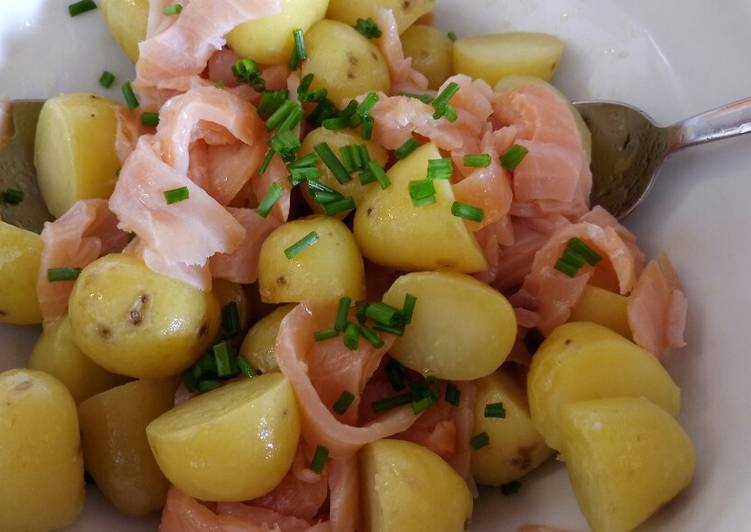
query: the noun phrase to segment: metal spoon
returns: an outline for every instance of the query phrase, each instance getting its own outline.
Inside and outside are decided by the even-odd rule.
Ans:
[[[642,202],[653,186],[658,171],[668,156],[684,148],[745,134],[751,132],[751,97],[702,114],[668,127],[658,127],[645,112],[626,104],[611,102],[580,102],[575,105],[592,132],[592,169],[594,181],[591,197],[592,205],[601,205],[619,219],[626,217]]]

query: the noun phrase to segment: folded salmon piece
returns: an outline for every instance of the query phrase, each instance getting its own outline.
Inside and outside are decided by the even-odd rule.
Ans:
[[[391,94],[399,94],[403,91],[412,92],[421,92],[427,90],[429,82],[426,76],[412,68],[412,58],[405,58],[398,26],[393,11],[389,9],[380,8],[376,11],[375,20],[383,35],[376,40],[387,62],[391,78]]]

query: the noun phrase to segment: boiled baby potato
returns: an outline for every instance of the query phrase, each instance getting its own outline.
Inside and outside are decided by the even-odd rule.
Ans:
[[[37,172],[37,180],[41,194],[50,213],[56,217],[62,216],[73,204],[82,199],[108,198],[113,191],[121,164],[115,149],[115,141],[117,124],[115,113],[118,104],[100,96],[80,93],[57,96],[46,101],[41,111],[36,132],[34,161]]]
[[[363,260],[354,237],[347,227],[338,219],[322,216],[313,216],[284,224],[269,235],[262,245],[259,262],[259,283],[262,300],[269,303],[280,303],[310,301],[324,301],[348,296],[354,300],[364,299],[365,293]],[[306,237],[315,238],[317,234],[317,241],[289,259],[285,251]]]
[[[427,25],[413,25],[402,36],[402,40],[405,56],[412,58],[412,66],[427,77],[429,81],[429,88],[436,90],[453,74],[453,43],[446,33]]]
[[[439,456],[425,447],[407,441],[388,439],[382,439],[366,445],[359,453],[361,494],[364,516],[363,523],[365,532],[420,532],[424,531],[439,532],[458,532],[466,529],[473,510],[472,496],[464,480]]]
[[[631,332],[627,317],[627,309],[628,297],[594,286],[587,286],[579,300],[572,310],[570,320],[580,322],[593,322],[608,328],[630,340]]]
[[[338,20],[350,25],[355,25],[358,19],[375,18],[377,11],[381,8],[392,10],[401,34],[424,15],[431,13],[435,5],[435,0],[331,0],[327,14],[327,18]]]
[[[281,306],[255,324],[250,330],[244,340],[240,349],[240,354],[256,369],[264,373],[274,372],[279,370],[275,355],[275,345],[281,323],[285,316],[295,308],[294,303]]]
[[[149,9],[149,0],[101,0],[102,13],[110,32],[114,39],[133,63],[137,62],[139,55],[139,43],[146,38]]]
[[[294,44],[293,31],[300,29],[305,32],[316,22],[324,18],[329,4],[328,0],[281,0],[281,13],[276,15],[253,20],[242,24],[230,32],[227,36],[227,41],[230,47],[239,55],[263,64],[287,63],[292,52]]]
[[[314,74],[312,90],[323,88],[327,89],[329,98],[337,105],[344,103],[348,100],[369,92],[388,92],[390,87],[390,79],[388,67],[384,57],[376,45],[364,37],[352,27],[337,21],[327,20],[320,20],[312,26],[305,36],[305,43],[309,59],[302,64],[302,75]]]
[[[69,317],[65,316],[46,327],[37,341],[31,354],[28,364],[29,368],[47,372],[60,380],[67,388],[77,404],[97,394],[126,382],[126,378],[109,372],[98,366],[77,347],[73,339],[73,333]]]
[[[466,74],[473,78],[480,78],[493,85],[506,76],[513,75],[533,76],[548,81],[552,78],[558,68],[563,50],[563,42],[553,35],[541,33],[512,32],[508,33],[465,37],[458,39],[453,45],[453,65],[455,73]]]
[[[76,519],[83,507],[85,497],[83,468],[76,406],[65,386],[52,376],[39,371],[21,369],[0,373],[0,480],[0,529],[15,532],[32,532],[62,528]]]
[[[408,158],[397,163],[386,173],[392,185],[385,189],[375,188],[366,196],[358,207],[354,221],[354,232],[364,256],[377,264],[405,271],[449,270],[465,273],[474,273],[487,270],[488,265],[477,240],[462,219],[453,215],[450,209],[455,199],[450,181],[441,179],[433,181],[436,192],[436,203],[418,208],[413,205],[409,190],[409,181],[425,179],[428,172],[428,160],[441,159],[441,154],[434,144],[426,144],[415,151]]]
[[[503,295],[471,276],[445,272],[423,272],[408,274],[398,278],[383,297],[383,302],[398,308],[402,308],[407,293],[417,298],[411,322],[407,325],[403,336],[397,338],[389,354],[409,368],[427,376],[453,380],[473,380],[487,376],[500,367],[510,352],[516,338],[517,328],[515,315],[512,307]]]
[[[568,404],[561,411],[561,426],[564,445],[562,452],[578,502],[593,532],[626,532],[634,529],[680,492],[692,481],[695,464],[695,451],[689,437],[671,415],[644,398],[611,398]]]
[[[41,322],[42,318],[36,291],[37,281],[43,244],[40,236],[34,233],[0,221],[0,323],[8,323],[20,325],[37,324]]]
[[[246,331],[250,321],[250,301],[242,285],[224,280],[214,279],[212,287],[212,292],[216,299],[220,307],[223,311],[229,304],[234,303],[237,308],[240,321],[240,327],[241,331]]]
[[[139,259],[124,255],[112,254],[93,262],[82,271],[70,296],[69,313],[76,345],[98,365],[112,372],[137,378],[160,378],[178,374],[191,365],[212,342],[220,324],[220,309],[214,296],[175,279],[153,272]]]
[[[273,373],[249,379],[242,379],[185,402],[153,421],[146,429],[149,442],[160,467],[171,483],[184,492],[198,499],[213,501],[244,501],[262,496],[273,490],[287,473],[295,457],[300,433],[300,419],[293,388],[281,373]]]
[[[321,143],[328,143],[336,155],[341,158],[340,148],[350,145],[366,145],[370,158],[377,161],[384,167],[390,158],[388,152],[376,143],[363,140],[359,133],[351,130],[328,130],[324,128],[319,128],[310,132],[304,139],[300,152],[300,157],[313,153],[315,146]],[[318,179],[321,183],[339,192],[346,197],[350,195],[355,201],[358,206],[367,192],[378,186],[377,182],[363,186],[356,177],[344,184],[339,183],[329,168],[319,159],[318,166],[321,175]],[[310,196],[307,184],[303,188],[306,201],[314,211],[319,213],[323,212],[321,206]]]
[[[533,422],[549,446],[561,450],[560,414],[564,405],[574,402],[611,397],[646,397],[675,417],[680,410],[680,390],[660,363],[652,354],[612,331],[597,324],[572,322],[559,327],[546,339],[534,356],[528,376],[528,395]]]
[[[471,462],[473,476],[480,485],[499,486],[521,478],[547,460],[554,452],[547,446],[531,420],[525,392],[513,378],[500,371],[476,381],[476,396],[474,412],[474,433],[486,432],[489,436],[489,445],[472,451]],[[502,403],[505,414],[504,418],[486,417],[486,406]]]
[[[164,505],[169,484],[156,463],[146,437],[146,428],[149,423],[173,407],[175,391],[178,383],[176,378],[160,380],[138,380],[111,389],[90,398],[79,405],[79,414],[83,452],[86,469],[94,479],[97,486],[114,506],[123,513],[136,516],[144,515],[160,510]]]

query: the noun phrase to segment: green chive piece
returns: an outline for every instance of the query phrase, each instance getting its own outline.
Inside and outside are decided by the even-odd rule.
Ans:
[[[200,370],[199,374],[202,375],[207,374],[217,376],[217,370],[216,365],[213,354],[213,351],[207,351],[202,357],[197,364],[197,366]]]
[[[360,331],[358,325],[352,323],[348,323],[344,330],[344,343],[347,348],[353,351],[359,349],[359,343]]]
[[[275,130],[285,121],[290,114],[294,112],[295,108],[300,106],[298,103],[287,99],[268,119],[265,124],[266,130]]]
[[[71,17],[74,17],[89,11],[97,9],[96,3],[92,0],[83,0],[73,3],[68,6],[68,10]]]
[[[392,387],[395,391],[401,391],[406,387],[404,382],[406,377],[406,369],[401,364],[394,360],[390,360],[385,366],[385,371],[388,379]]]
[[[447,33],[447,35],[449,39],[453,42],[454,42],[457,40],[457,36],[455,32],[451,31]]]
[[[484,410],[484,418],[497,418],[504,419],[506,416],[506,411],[503,403],[501,402],[486,404]]]
[[[307,235],[284,251],[287,258],[291,260],[292,259],[319,241],[320,238],[317,232],[313,231]]]
[[[233,300],[222,307],[222,328],[225,335],[229,338],[235,338],[241,331],[241,324],[239,310],[237,303]]]
[[[434,100],[434,98],[428,94],[421,94],[406,92],[402,91],[399,95],[415,99],[417,99],[426,104],[431,104]]]
[[[318,180],[321,176],[321,172],[317,166],[307,167],[293,168],[289,165],[290,171],[290,176],[289,176],[292,186],[296,186],[305,181],[313,181]]]
[[[369,303],[365,312],[366,316],[375,322],[384,325],[390,325],[392,326],[401,324],[403,320],[402,315],[400,310],[388,304],[380,302],[376,302],[372,303]]]
[[[360,333],[365,340],[369,342],[371,345],[377,349],[379,349],[385,345],[385,342],[373,331],[369,328],[364,325],[359,325]]]
[[[427,178],[432,180],[435,179],[451,179],[453,172],[453,165],[451,159],[445,158],[432,160],[428,160],[428,174]]]
[[[586,258],[575,251],[573,251],[570,247],[565,250],[563,255],[561,258],[566,262],[574,266],[578,269],[584,266],[587,262]]]
[[[275,153],[271,148],[267,152],[261,165],[259,168],[259,174],[262,175],[266,172],[272,160]]]
[[[347,325],[348,314],[351,306],[351,298],[346,296],[345,296],[340,299],[337,312],[337,316],[335,322],[334,329],[339,332],[344,331]]]
[[[132,85],[130,81],[126,81],[122,86],[122,92],[125,100],[128,107],[131,111],[139,107],[140,105],[139,101],[133,90]]]
[[[374,323],[372,328],[376,331],[383,332],[397,336],[404,336],[404,328],[403,324],[395,325],[386,325],[378,323]]]
[[[465,167],[476,168],[485,168],[489,167],[492,162],[492,157],[488,154],[469,154],[464,156],[463,163]]]
[[[311,153],[294,161],[288,165],[288,168],[292,170],[297,169],[315,167],[317,168],[318,158],[315,153]]]
[[[433,118],[437,120],[444,116],[451,100],[459,90],[460,86],[455,82],[451,82],[446,87],[436,98],[433,102],[433,106],[435,111]]]
[[[329,99],[323,99],[310,114],[307,119],[312,128],[316,128],[321,127],[323,121],[329,118],[337,116],[338,111],[335,105]]]
[[[141,121],[142,125],[149,127],[156,127],[159,125],[160,119],[159,113],[145,112],[141,114]]]
[[[481,222],[484,217],[484,213],[483,209],[459,202],[455,201],[452,205],[451,211],[454,216],[476,222]]]
[[[436,190],[433,181],[430,179],[424,179],[420,180],[414,180],[409,182],[408,187],[409,192],[413,205],[417,207],[428,205],[436,202]]]
[[[525,158],[528,153],[528,149],[521,145],[515,144],[505,153],[500,158],[500,160],[502,167],[509,171],[514,171]]]
[[[166,16],[172,16],[179,15],[183,10],[183,6],[180,4],[174,4],[172,5],[164,6],[163,13]]]
[[[199,393],[203,394],[209,392],[218,388],[222,386],[223,382],[219,380],[208,379],[200,381],[199,386]]]
[[[338,214],[352,210],[356,208],[355,200],[351,197],[346,197],[341,199],[322,204],[322,209],[327,216],[335,216]]]
[[[263,94],[258,107],[258,112],[267,117],[272,115],[283,103],[289,99],[289,92],[285,89],[281,89],[279,90],[266,90]]]
[[[433,401],[432,397],[424,397],[416,401],[413,401],[411,406],[414,414],[416,415],[421,413],[428,409],[432,405],[434,401]]]
[[[256,211],[261,217],[266,218],[281,197],[284,189],[278,182],[274,182],[266,193]]]
[[[241,374],[249,378],[253,378],[257,376],[258,372],[253,367],[242,355],[237,358],[237,363],[239,371]]]
[[[79,276],[82,270],[81,268],[74,268],[62,267],[60,268],[54,268],[48,269],[47,274],[47,280],[50,282],[75,281]]]
[[[446,387],[445,394],[445,400],[450,404],[454,406],[459,406],[460,402],[461,392],[457,386],[453,383],[449,382]]]
[[[336,192],[335,193],[325,192],[319,191],[311,188],[311,194],[313,197],[313,199],[323,207],[343,199],[340,193]]]
[[[289,114],[286,117],[282,123],[278,127],[278,129],[283,130],[291,130],[295,128],[302,120],[304,116],[304,112],[302,106],[298,103],[296,103]]]
[[[242,83],[246,83],[252,86],[257,92],[264,92],[267,84],[261,75],[260,70],[256,62],[250,59],[244,58],[237,61],[232,67],[232,71],[237,81]]]
[[[114,83],[116,79],[115,75],[110,72],[105,70],[101,75],[99,79],[99,83],[102,87],[110,89]]]
[[[322,473],[325,467],[329,454],[329,449],[323,446],[319,445],[316,448],[310,467],[312,471],[318,474]]]
[[[407,141],[394,152],[395,157],[400,160],[404,160],[418,148],[420,144],[415,138],[411,138]]]
[[[334,404],[333,407],[334,412],[342,416],[349,408],[355,400],[355,396],[351,392],[344,390]]]
[[[21,190],[9,188],[4,191],[0,194],[0,199],[3,203],[11,205],[17,205],[21,203],[25,197],[25,193]]]
[[[163,193],[167,204],[169,205],[184,201],[189,199],[189,190],[186,186],[166,191]]]
[[[374,412],[378,413],[381,412],[409,404],[412,402],[412,396],[409,392],[404,394],[395,396],[390,398],[374,401],[371,406]]]
[[[336,117],[330,118],[324,120],[322,124],[323,127],[328,130],[340,130],[349,127],[349,119],[342,117]]]
[[[562,258],[557,261],[555,265],[555,269],[559,271],[572,278],[576,277],[579,269],[574,265],[567,262]]]
[[[375,21],[370,17],[366,19],[358,18],[355,26],[354,26],[356,30],[368,39],[374,39],[382,37],[382,32]]]
[[[386,173],[383,168],[378,162],[374,160],[370,160],[368,163],[368,171],[373,174],[376,180],[379,184],[382,189],[386,189],[392,185]]]
[[[339,335],[339,331],[334,328],[330,328],[324,330],[318,331],[314,333],[314,337],[315,341],[322,341],[330,339],[335,337]]]
[[[373,108],[379,101],[379,96],[374,92],[370,92],[361,103],[357,107],[356,113],[360,118],[364,119],[369,116],[370,112]]]
[[[306,74],[302,79],[298,88],[298,97],[308,92],[314,80],[314,74]]]
[[[301,146],[298,136],[290,130],[286,129],[282,130],[280,128],[269,141],[269,145],[273,151],[277,153],[285,162],[290,162],[294,160],[298,151],[300,150]]]
[[[490,440],[489,436],[487,432],[482,432],[472,437],[470,441],[471,446],[474,450],[478,450],[485,447],[489,445]]]
[[[360,324],[364,324],[367,319],[366,312],[369,305],[366,301],[359,301],[356,306],[356,316]]]
[[[363,121],[362,126],[361,135],[364,140],[370,140],[372,139],[374,124],[374,119],[371,117],[366,117]]]
[[[220,377],[228,377],[232,376],[232,373],[230,361],[231,354],[230,353],[230,345],[225,341],[213,346],[212,350],[216,366],[217,374]]]
[[[307,54],[304,39],[304,34],[302,29],[297,29],[293,31],[293,36],[298,59],[301,61],[307,60]]]
[[[359,153],[359,158],[362,162],[361,168],[366,168],[368,163],[371,159],[368,151],[368,147],[364,144],[359,144],[361,145],[356,145],[357,150]]]
[[[193,368],[189,368],[181,374],[181,380],[184,385],[188,391],[193,393],[197,391],[199,384],[198,379],[194,376]]]
[[[521,490],[522,484],[520,481],[516,480],[505,484],[500,487],[501,493],[505,496],[511,496],[517,494]]]
[[[317,193],[326,193],[330,194],[338,200],[344,197],[337,191],[325,185],[319,181],[311,178],[308,182],[308,187],[313,191]]]
[[[340,155],[343,165],[348,172],[353,172],[359,169],[360,167],[358,159],[359,159],[359,154],[356,149],[354,145],[347,145],[340,148]]]
[[[364,170],[360,175],[360,184],[363,186],[376,182],[376,179],[373,173],[368,170]]]
[[[429,196],[424,198],[418,199],[413,199],[412,202],[413,206],[417,208],[432,205],[437,202],[436,196]]]
[[[411,323],[412,318],[417,299],[414,295],[407,293],[405,296],[405,300],[401,314],[405,324]]]
[[[590,265],[595,266],[602,261],[602,256],[595,251],[583,241],[578,238],[572,238],[568,244],[568,248],[582,256]]]
[[[450,105],[446,105],[443,116],[450,122],[455,122],[458,118],[458,114],[454,108]]]
[[[326,142],[318,144],[314,148],[315,152],[321,160],[329,169],[340,184],[345,184],[353,179],[336,156],[330,146]]]

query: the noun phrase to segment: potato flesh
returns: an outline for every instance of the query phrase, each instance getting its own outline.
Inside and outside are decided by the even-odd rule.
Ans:
[[[473,477],[480,485],[499,486],[521,478],[547,460],[554,452],[546,446],[542,437],[532,423],[525,393],[516,381],[503,372],[499,371],[476,382],[476,393],[474,417],[474,433],[486,432],[489,436],[489,445],[478,450],[472,450],[471,464]],[[505,418],[485,417],[485,406],[502,402],[505,410]]]
[[[686,487],[692,479],[695,465],[695,452],[689,437],[674,418],[658,406],[643,398],[611,398],[568,404],[562,411],[562,432],[564,444],[562,451],[579,505],[594,532],[626,532],[634,529]]]
[[[420,18],[432,12],[435,5],[435,0],[412,0],[408,1],[400,0],[331,0],[327,14],[327,18],[337,20],[354,26],[359,18],[375,18],[379,8],[392,10],[401,34],[403,33]]]
[[[314,79],[310,90],[327,89],[329,99],[338,105],[345,105],[348,100],[369,92],[381,92],[388,93],[390,86],[390,77],[387,64],[381,52],[374,44],[359,33],[352,27],[337,21],[321,20],[312,26],[305,36],[305,41],[308,57],[302,66],[302,75],[314,74]]]
[[[626,338],[631,340],[631,332],[627,316],[628,297],[594,286],[587,286],[579,300],[572,310],[570,321],[583,322],[593,322],[608,328]]]
[[[76,519],[83,507],[85,497],[83,471],[78,422],[75,403],[63,384],[45,373],[31,370],[12,370],[0,374],[0,481],[0,529],[16,532],[30,532],[62,528]]]
[[[429,81],[429,88],[436,90],[453,74],[453,43],[446,34],[431,26],[423,25],[412,25],[402,36],[402,40],[405,56],[412,58],[412,64],[413,68],[427,77]]]
[[[149,8],[149,0],[102,0],[101,7],[103,16],[113,38],[123,50],[134,65],[139,58],[139,43],[146,38]]]
[[[363,523],[365,532],[420,532],[428,530],[432,532],[455,532],[464,530],[472,513],[473,506],[472,497],[464,480],[439,456],[426,448],[411,442],[387,439],[383,439],[366,445],[359,453],[361,497],[364,516]]]
[[[230,32],[227,36],[227,41],[230,47],[241,57],[248,58],[262,64],[269,64],[286,63],[289,59],[293,49],[293,31],[299,29],[306,31],[316,22],[324,18],[328,5],[328,0],[281,0],[281,13],[270,17],[265,17],[242,24]]]
[[[358,207],[354,221],[354,232],[363,255],[371,261],[381,265],[404,271],[424,271],[441,270],[471,273],[485,271],[488,267],[485,257],[475,237],[462,219],[452,215],[451,207],[455,199],[449,180],[435,180],[436,203],[428,206],[414,207],[408,188],[410,181],[427,177],[428,161],[442,156],[434,144],[426,144],[415,151],[406,159],[395,164],[387,174],[392,184],[385,191],[379,188],[372,190]]]
[[[146,267],[138,258],[122,255],[108,255],[87,266],[80,275],[70,296],[69,312],[76,345],[97,364],[111,372],[138,378],[161,378],[178,374],[191,365],[212,342],[219,326],[220,314],[218,303],[212,294],[201,291],[180,281],[159,274]]]
[[[290,304],[281,306],[255,324],[248,333],[244,340],[240,349],[240,355],[247,359],[251,366],[265,373],[280,371],[275,356],[275,344],[281,322],[287,314],[293,310],[296,305]]]
[[[43,244],[39,235],[0,221],[0,323],[8,323],[20,325],[36,324],[41,322],[42,318],[36,292],[37,281]]]
[[[511,351],[517,332],[515,315],[511,306],[503,295],[470,276],[445,272],[421,272],[408,274],[398,278],[384,296],[384,302],[398,308],[402,308],[407,294],[415,296],[417,300],[411,322],[406,328],[403,336],[397,338],[389,354],[405,366],[423,374],[443,379],[460,380],[473,380],[487,376],[499,368]]]
[[[680,390],[660,363],[654,356],[611,330],[593,323],[569,323],[556,329],[541,346],[533,358],[527,382],[529,401],[533,422],[551,448],[561,450],[560,420],[561,410],[568,403],[612,397],[646,397],[675,417],[680,409]]]
[[[85,467],[110,502],[123,513],[136,516],[145,515],[160,510],[164,505],[169,484],[156,463],[146,437],[146,426],[156,418],[173,407],[175,391],[178,385],[177,378],[151,381],[134,381],[93,396],[79,405],[79,414]]]
[[[65,316],[45,328],[34,347],[28,362],[29,368],[46,372],[60,380],[67,388],[77,404],[95,395],[126,382],[126,378],[109,372],[98,366],[75,345],[69,317]]]
[[[114,189],[121,163],[115,151],[116,123],[115,110],[119,105],[108,99],[91,94],[69,94],[51,98],[44,103],[38,122],[35,144],[35,163],[39,188],[46,205],[53,216],[59,217],[69,210],[72,205],[81,199],[108,198]]]
[[[259,262],[259,283],[262,300],[268,303],[283,303],[309,301],[326,301],[339,298],[346,295],[357,301],[365,297],[364,263],[353,235],[342,222],[334,218],[322,216],[314,216],[287,223],[273,231],[262,245]],[[318,241],[291,259],[287,258],[285,250],[313,232],[319,236]]]
[[[291,385],[281,373],[272,373],[250,379],[242,379],[187,401],[153,421],[146,429],[149,442],[160,468],[172,484],[184,492],[200,500],[221,501],[245,501],[265,495],[276,487],[292,465],[300,437],[300,419],[296,401]]]

